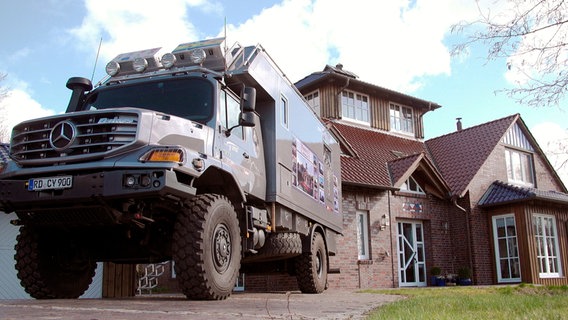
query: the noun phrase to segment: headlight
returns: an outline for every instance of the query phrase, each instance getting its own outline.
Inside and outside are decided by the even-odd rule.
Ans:
[[[118,74],[120,70],[120,66],[118,62],[114,61],[110,61],[106,66],[106,68],[105,68],[108,75],[112,77]]]
[[[200,64],[205,60],[206,56],[206,54],[204,50],[202,49],[195,49],[191,51],[190,50],[189,57],[190,61],[195,64]]]
[[[147,68],[148,64],[147,60],[143,58],[136,58],[133,62],[133,67],[136,72],[142,72]]]
[[[161,62],[164,68],[169,69],[175,65],[176,59],[175,55],[171,53],[167,53],[162,56]]]

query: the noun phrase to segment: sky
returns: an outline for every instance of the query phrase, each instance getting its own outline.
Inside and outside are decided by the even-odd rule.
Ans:
[[[453,56],[449,53],[453,45],[464,40],[463,35],[451,33],[451,26],[461,21],[475,19],[478,13],[474,0],[353,0],[349,1],[331,0],[164,0],[160,1],[138,0],[23,0],[0,2],[0,72],[7,75],[0,85],[9,89],[9,95],[0,104],[0,121],[10,127],[23,120],[64,112],[71,93],[65,86],[68,78],[78,76],[93,78],[93,84],[103,78],[105,64],[121,53],[163,46],[164,52],[173,50],[178,44],[226,35],[229,47],[236,42],[245,45],[261,44],[293,83],[329,65],[343,64],[344,68],[358,75],[360,80],[436,103],[443,107],[423,116],[426,139],[449,133],[456,129],[456,118],[460,117],[465,128],[519,113],[554,167],[568,159],[568,155],[554,156],[553,149],[562,141],[568,141],[568,105],[564,99],[559,107],[530,107],[518,104],[498,90],[511,87],[515,75],[508,69],[506,60],[486,61],[487,49],[481,43],[472,47],[463,55]],[[558,172],[568,186],[568,165]]]

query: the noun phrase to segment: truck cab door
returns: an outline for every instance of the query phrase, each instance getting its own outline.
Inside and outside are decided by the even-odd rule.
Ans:
[[[245,193],[254,195],[264,200],[266,185],[264,171],[264,156],[262,146],[262,137],[259,126],[253,127],[246,127],[238,126],[240,114],[240,104],[237,98],[227,91],[221,90],[220,96],[219,119],[220,130],[217,130],[218,138],[218,148],[220,155],[221,161],[228,171],[232,172],[241,188]],[[226,133],[229,128],[233,128],[228,136]]]

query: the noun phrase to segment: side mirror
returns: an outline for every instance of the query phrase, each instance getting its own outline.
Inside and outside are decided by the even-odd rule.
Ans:
[[[255,111],[256,97],[256,89],[252,87],[244,87],[241,96],[241,110],[246,113],[247,112],[251,112]]]
[[[80,77],[71,77],[67,82],[66,87],[72,90],[72,94],[67,108],[66,113],[73,112],[78,110],[85,96],[85,92],[89,91],[93,89],[92,83],[89,79]]]

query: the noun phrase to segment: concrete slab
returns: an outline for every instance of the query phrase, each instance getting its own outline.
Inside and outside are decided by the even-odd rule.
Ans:
[[[70,319],[93,320],[113,319],[118,320],[147,320],[166,319],[170,320],[185,319],[280,319],[365,319],[366,313],[387,303],[403,299],[399,296],[362,293],[338,290],[328,290],[322,294],[280,293],[235,293],[225,301],[191,301],[180,295],[148,295],[122,299],[89,299],[67,300],[0,300],[0,318],[7,320],[43,319],[48,320]]]

